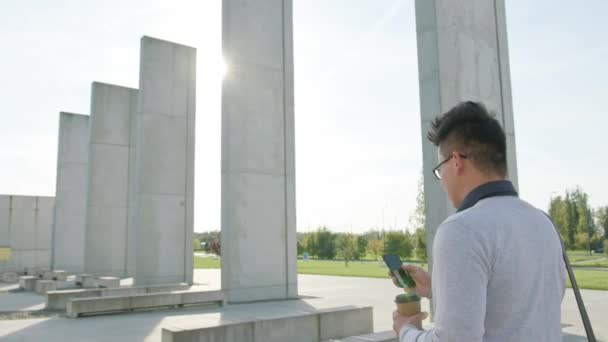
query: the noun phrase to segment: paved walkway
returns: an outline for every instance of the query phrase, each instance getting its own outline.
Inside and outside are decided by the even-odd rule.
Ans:
[[[156,342],[161,341],[161,329],[166,326],[179,325],[201,326],[215,324],[220,321],[236,319],[259,313],[268,316],[305,308],[325,308],[349,305],[374,306],[374,331],[391,330],[391,313],[394,307],[392,300],[399,291],[386,279],[298,275],[299,291],[304,298],[300,300],[234,305],[213,309],[189,308],[184,309],[101,316],[77,319],[69,319],[62,316],[43,316],[11,315],[15,319],[8,320],[0,314],[0,341],[137,341]],[[598,291],[584,290],[583,294],[598,340],[608,341],[608,291]],[[573,342],[586,341],[574,298],[569,289],[562,306],[564,341]],[[14,293],[0,292],[0,311],[28,310],[43,306],[45,297],[30,293]],[[220,270],[195,270],[195,283],[205,283],[209,289],[219,289],[220,279]],[[423,300],[423,310],[428,310],[428,301]]]

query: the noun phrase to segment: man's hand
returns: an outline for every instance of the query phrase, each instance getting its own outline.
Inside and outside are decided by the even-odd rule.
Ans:
[[[422,321],[428,317],[428,314],[425,312],[423,312],[413,316],[403,316],[397,311],[393,311],[393,328],[398,337],[402,327],[409,324],[413,325],[422,331]]]
[[[421,297],[431,298],[431,278],[430,274],[423,269],[417,266],[407,264],[402,265],[402,269],[409,273],[409,274],[413,279],[416,283],[416,291]],[[389,271],[389,276],[391,276],[393,283],[397,286],[398,284],[396,279],[393,274]]]

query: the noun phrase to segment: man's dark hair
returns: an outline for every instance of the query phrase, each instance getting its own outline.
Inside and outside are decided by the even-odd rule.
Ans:
[[[504,131],[498,121],[490,114],[482,103],[468,101],[460,103],[442,115],[432,121],[427,137],[434,145],[439,147],[442,155],[447,156],[455,151],[462,153],[482,172],[495,172],[502,176],[506,175],[507,171],[506,150],[506,139]]]

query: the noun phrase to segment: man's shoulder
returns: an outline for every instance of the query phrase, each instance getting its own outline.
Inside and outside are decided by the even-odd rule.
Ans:
[[[470,208],[450,215],[440,226],[441,230],[448,227],[453,230],[466,231],[473,232],[478,231],[482,232],[487,231],[488,226],[492,226],[499,225],[514,219],[518,220],[533,217],[537,218],[546,216],[540,209],[536,208],[527,202],[517,197],[511,196],[500,196],[480,200],[477,204]]]

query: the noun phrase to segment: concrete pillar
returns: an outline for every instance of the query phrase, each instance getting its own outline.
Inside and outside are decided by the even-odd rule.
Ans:
[[[134,136],[136,140],[134,148],[135,154],[134,200],[135,212],[133,218],[136,229],[136,276],[135,281],[137,285],[152,285],[166,283],[192,282],[193,262],[192,236],[193,232],[194,164],[196,49],[148,37],[143,37],[141,43],[140,78],[140,89]]]
[[[436,228],[450,214],[455,210],[449,201],[440,184],[432,174],[432,170],[438,163],[437,150],[425,137],[433,118],[445,112],[458,103],[467,100],[482,101],[490,111],[494,112],[504,128],[507,136],[508,171],[510,179],[517,188],[517,172],[508,51],[504,0],[416,0],[416,12],[422,135],[423,141],[423,161],[426,216],[427,247],[432,268],[432,246]]]
[[[53,233],[52,267],[74,273],[83,273],[84,263],[85,215],[86,211],[89,145],[89,116],[61,112],[60,117],[57,168],[57,176]]]
[[[223,55],[229,66],[230,71],[223,84],[222,107],[222,197],[221,232],[222,254],[222,287],[228,302],[238,302],[297,297],[295,177],[293,61],[292,0],[223,0]]]
[[[137,90],[129,88],[94,82],[92,85],[91,102],[88,184],[85,247],[84,251],[85,265],[84,271],[92,275],[123,277],[134,276],[134,253],[129,253],[134,249],[129,247],[132,237],[128,230],[128,187],[130,167],[129,162],[130,155],[131,117],[135,115],[137,104]]]

